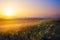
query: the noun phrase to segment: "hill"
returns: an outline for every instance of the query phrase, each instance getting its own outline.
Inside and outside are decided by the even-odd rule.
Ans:
[[[60,30],[59,32],[60,28],[60,19],[50,19],[52,20],[48,19],[50,20],[45,20],[35,25],[33,25],[28,28],[26,28],[27,30],[24,29],[15,33],[8,34],[0,33],[0,40],[60,40]]]

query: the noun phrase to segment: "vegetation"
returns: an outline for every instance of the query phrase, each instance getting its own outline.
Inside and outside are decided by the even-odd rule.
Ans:
[[[26,30],[19,31],[15,33],[6,34],[1,32],[0,33],[0,40],[60,40],[60,20],[58,19],[56,20],[46,20],[39,24],[31,26],[30,29]]]

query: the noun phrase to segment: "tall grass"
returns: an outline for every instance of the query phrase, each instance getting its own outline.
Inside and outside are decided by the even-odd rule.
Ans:
[[[15,33],[10,33],[9,34],[5,33],[7,34],[0,32],[0,40],[60,40],[60,20],[46,20],[42,22],[41,23],[36,25],[32,25],[28,30],[22,30]]]

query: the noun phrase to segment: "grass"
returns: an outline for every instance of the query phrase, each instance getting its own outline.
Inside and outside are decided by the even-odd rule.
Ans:
[[[9,34],[5,33],[7,34],[0,32],[0,40],[60,40],[60,19],[55,20],[57,19],[50,20],[49,18],[49,20],[45,20],[41,22],[40,22],[36,25],[29,26],[28,28],[22,30],[15,33],[11,33]],[[27,30],[26,31],[26,29],[27,29]]]

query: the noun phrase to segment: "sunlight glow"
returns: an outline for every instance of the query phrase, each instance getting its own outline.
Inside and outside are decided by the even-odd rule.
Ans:
[[[1,17],[5,19],[6,17],[6,19],[10,19],[18,17],[21,17],[23,13],[25,13],[23,9],[23,8],[14,7],[13,5],[9,5],[1,7],[3,8],[1,11]]]
[[[11,10],[6,10],[6,16],[12,16],[13,15],[13,11]]]
[[[5,15],[8,16],[13,16],[13,12],[15,12],[11,9],[5,9]]]

